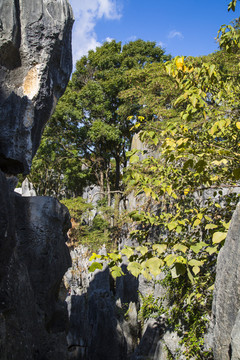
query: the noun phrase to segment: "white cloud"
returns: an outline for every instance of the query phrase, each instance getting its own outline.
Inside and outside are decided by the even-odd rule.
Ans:
[[[185,38],[184,37],[181,32],[174,30],[173,30],[169,32],[168,37],[169,38],[171,39],[177,37],[181,39]]]
[[[157,46],[161,46],[159,47],[164,48],[166,45],[164,42],[160,41],[157,43]]]
[[[108,37],[104,40],[109,43],[113,41],[115,39]]]
[[[72,42],[73,50],[73,64],[75,65],[76,61],[82,57],[80,56],[86,55],[89,50],[101,45],[102,44],[98,42],[97,37],[95,30],[95,26],[98,20],[104,17],[109,20],[120,19],[121,15],[121,9],[117,3],[120,0],[69,0],[73,9],[75,20],[73,31],[73,38]]]
[[[127,40],[129,42],[137,40],[137,36],[135,35],[130,36]]]

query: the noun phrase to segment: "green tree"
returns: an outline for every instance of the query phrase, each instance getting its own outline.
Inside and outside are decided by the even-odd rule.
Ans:
[[[132,136],[130,129],[134,121],[128,120],[126,114],[138,114],[139,104],[135,102],[124,104],[124,99],[119,98],[119,93],[129,87],[127,71],[134,68],[143,68],[149,63],[158,62],[162,63],[170,58],[164,51],[153,42],[146,42],[141,39],[124,45],[114,41],[105,43],[94,51],[89,51],[88,56],[84,56],[77,62],[75,71],[64,95],[60,100],[53,116],[44,133],[45,142],[40,149],[32,168],[42,167],[42,155],[48,151],[52,155],[54,174],[56,181],[63,177],[68,189],[74,188],[67,185],[70,179],[76,177],[78,181],[74,181],[74,186],[79,180],[80,168],[85,170],[85,181],[98,184],[103,198],[107,194],[109,206],[111,202],[111,193],[116,193],[120,191],[121,183],[121,169],[126,166],[126,152],[129,148]],[[74,192],[77,196],[82,187],[78,187]],[[59,168],[54,165],[58,163],[62,164]],[[73,165],[75,172],[69,170]],[[49,169],[49,164],[45,167]],[[71,176],[67,176],[70,171]]]
[[[186,358],[209,359],[211,354],[205,354],[202,349],[204,333],[211,308],[211,299],[215,276],[215,267],[218,252],[226,237],[231,217],[239,197],[232,188],[239,185],[240,174],[239,159],[240,133],[239,66],[240,62],[239,47],[240,39],[237,19],[235,27],[222,28],[218,35],[221,51],[203,58],[191,58],[177,57],[164,65],[154,64],[147,66],[142,70],[138,69],[129,74],[132,86],[121,94],[127,103],[132,98],[144,106],[140,109],[141,121],[134,124],[133,130],[138,131],[140,139],[147,144],[147,148],[159,150],[158,157],[149,156],[140,160],[139,151],[133,150],[129,153],[130,167],[126,170],[125,179],[130,191],[134,191],[136,196],[145,194],[145,203],[141,202],[141,207],[129,214],[133,222],[131,236],[140,245],[124,248],[109,257],[114,276],[121,276],[121,260],[123,255],[129,259],[128,270],[135,276],[144,275],[148,280],[164,271],[171,304],[168,310],[170,323],[183,337]],[[211,191],[211,196],[206,196],[206,190]],[[222,193],[228,189],[228,195]]]

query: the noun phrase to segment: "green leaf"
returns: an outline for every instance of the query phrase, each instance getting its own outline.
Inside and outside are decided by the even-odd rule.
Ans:
[[[96,258],[101,259],[101,255],[94,253],[93,253],[91,257],[90,256],[89,261],[92,261],[96,259]]]
[[[193,107],[197,107],[196,106],[198,100],[195,94],[191,96],[190,98],[191,104],[192,102]]]
[[[190,249],[196,253],[196,254],[200,252],[200,250],[204,247],[208,245],[204,242],[200,242],[196,244],[195,244],[190,247]]]
[[[152,191],[152,189],[150,188],[144,187],[143,189],[147,197],[149,197],[151,195]]]
[[[185,257],[181,256],[177,256],[176,258],[176,262],[178,263],[185,264],[187,263],[187,259]]]
[[[122,254],[126,256],[127,256],[128,260],[134,253],[134,250],[130,247],[129,246],[125,246],[121,251]]]
[[[214,224],[207,224],[205,227],[206,230],[211,229],[217,228],[218,226]]]
[[[193,224],[193,228],[194,227],[198,226],[201,222],[201,220],[200,219],[196,219]]]
[[[115,263],[116,261],[121,259],[121,255],[117,253],[108,253],[109,258],[113,260]]]
[[[176,228],[178,224],[179,223],[172,221],[174,222],[172,222],[168,224],[167,225],[167,226],[170,231]]]
[[[226,232],[215,232],[213,235],[212,240],[213,244],[219,243],[223,241],[226,238],[227,234]]]
[[[114,267],[110,268],[111,272],[111,274],[115,280],[117,277],[120,277],[125,274],[123,272],[121,268],[122,267],[116,266],[112,266]]]
[[[130,212],[129,215],[134,221],[142,221],[144,216],[140,213],[139,215],[139,212],[135,210],[135,211]]]
[[[216,247],[208,247],[204,250],[208,253],[210,254],[208,255],[212,255],[214,253],[218,253],[218,246],[214,246]]]
[[[236,6],[237,0],[233,0],[229,2],[231,3],[228,4],[228,11],[232,10],[234,13]]]
[[[237,168],[233,170],[233,174],[235,179],[238,180],[240,179],[240,168]]]
[[[178,234],[182,232],[182,228],[179,224],[176,228],[176,233],[178,233]]]
[[[193,167],[193,161],[194,160],[190,159],[186,161],[185,162],[183,166],[183,169],[186,169],[190,167]]]
[[[212,78],[212,75],[215,69],[215,65],[213,64],[211,65],[210,66],[208,70],[210,78],[211,76]]]
[[[200,173],[203,172],[203,169],[204,171],[207,164],[206,161],[201,159],[201,160],[198,161],[195,165],[195,167],[196,171]]]
[[[209,291],[213,291],[214,289],[214,284],[210,286],[207,290]]]
[[[162,260],[157,257],[153,257],[149,259],[148,259],[145,264],[146,267],[149,268],[150,273],[154,276],[156,276],[160,274],[161,272],[161,268],[164,264]]]
[[[172,269],[171,268],[171,272],[172,278],[177,278],[181,275],[184,275],[186,271],[186,266],[185,266],[181,263],[175,263]]]
[[[204,218],[208,221],[212,221],[212,220],[208,215],[204,215]]]
[[[97,269],[102,270],[103,266],[103,264],[98,262],[93,262],[88,269],[89,272],[93,272]]]
[[[131,164],[139,162],[139,156],[135,154],[131,156],[129,160],[129,161]]]
[[[167,248],[167,245],[165,244],[154,244],[152,247],[152,248],[155,252],[156,250],[159,255],[165,252]]]
[[[198,266],[194,266],[192,269],[193,273],[196,275],[200,272],[200,268]]]
[[[201,266],[205,263],[204,262],[196,259],[192,259],[187,263],[191,266]]]
[[[188,277],[192,284],[192,286],[195,282],[192,274],[189,268],[187,266],[187,271]]]
[[[142,270],[142,268],[141,264],[138,264],[140,263],[133,261],[135,262],[130,262],[127,267],[128,271],[134,276],[137,277],[141,274]]]
[[[177,256],[171,254],[167,255],[164,259],[164,260],[169,267],[176,261],[176,257]]]
[[[150,271],[144,270],[143,269],[142,274],[146,279],[147,281],[151,281],[152,279],[152,277],[149,272]]]
[[[145,246],[139,246],[135,249],[141,253],[141,255],[145,256],[144,255],[148,252],[148,248]]]
[[[180,251],[184,253],[186,253],[187,249],[188,250],[187,246],[184,245],[179,243],[180,244],[175,244],[173,247],[174,250],[176,251]]]

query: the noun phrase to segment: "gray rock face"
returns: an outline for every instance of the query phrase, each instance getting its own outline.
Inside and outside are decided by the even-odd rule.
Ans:
[[[167,327],[166,314],[153,318],[146,319],[141,325],[137,314],[141,304],[140,292],[143,297],[153,294],[154,299],[165,297],[166,291],[159,282],[164,278],[163,274],[159,275],[155,281],[147,281],[142,275],[137,279],[126,271],[126,266],[123,265],[124,276],[119,278],[114,282],[106,266],[102,271],[97,270],[93,273],[88,273],[89,257],[87,248],[80,246],[71,251],[72,266],[65,275],[64,279],[65,285],[69,292],[67,299],[69,316],[69,331],[67,337],[71,360],[167,360],[171,353],[173,358],[186,359],[186,356],[179,356],[180,344],[178,334]]]
[[[52,113],[58,99],[63,93],[67,84],[72,68],[71,41],[71,31],[73,20],[71,8],[67,0],[1,0],[0,5],[0,125],[0,167],[4,172],[15,174],[22,172],[28,173],[31,165],[31,161],[39,145],[41,134],[44,126]]]
[[[38,147],[43,128],[53,110],[57,100],[66,87],[72,69],[71,48],[71,29],[73,21],[71,9],[67,0],[0,0],[0,360],[67,360],[67,348],[66,335],[68,324],[66,303],[60,300],[59,290],[62,277],[72,262],[66,245],[67,231],[71,226],[68,210],[55,199],[44,197],[23,197],[13,191],[18,182],[14,175],[20,173],[28,173],[31,165],[32,158]]]
[[[68,210],[55,199],[44,197],[22,197],[9,190],[7,181],[4,174],[0,173],[1,184],[0,193],[1,234],[0,241],[0,327],[1,338],[0,343],[0,359],[26,360],[41,359],[67,359],[67,353],[66,334],[68,321],[66,305],[58,299],[58,293],[61,280],[67,269],[71,264],[70,256],[65,242],[67,230],[70,226],[70,219]]]
[[[73,266],[65,275],[65,283],[70,293],[67,298],[69,317],[69,331],[67,337],[71,360],[125,360],[130,359],[134,350],[137,345],[139,328],[137,318],[137,309],[133,297],[137,300],[136,286],[137,280],[135,278],[131,280],[129,275],[127,280],[123,277],[118,284],[116,289],[107,267],[102,271],[99,271],[89,274],[86,248],[80,246],[72,251]],[[130,286],[134,286],[131,294]],[[119,285],[122,291],[117,290]]]
[[[224,247],[221,250],[218,257],[217,266],[217,271],[213,302],[213,340],[214,360],[233,360],[240,359],[240,344],[239,340],[240,326],[239,314],[240,306],[240,282],[239,282],[240,266],[240,204],[238,204],[233,216]]]

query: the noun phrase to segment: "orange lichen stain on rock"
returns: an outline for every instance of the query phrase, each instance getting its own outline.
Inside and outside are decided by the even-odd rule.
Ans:
[[[40,65],[35,65],[34,67],[30,69],[24,80],[23,85],[23,92],[29,99],[33,99],[34,96],[36,96],[39,90],[40,84],[40,75],[39,77],[40,69]]]

